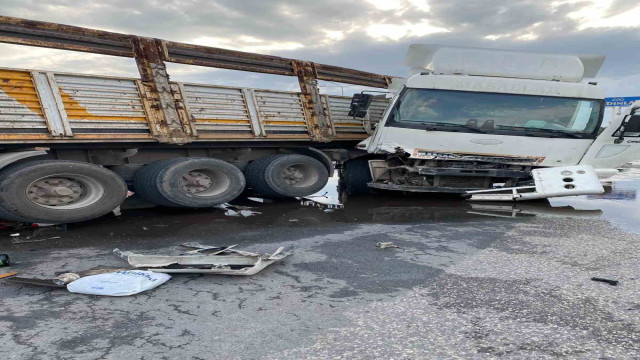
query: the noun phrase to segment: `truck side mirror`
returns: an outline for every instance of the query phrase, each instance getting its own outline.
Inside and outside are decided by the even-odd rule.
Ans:
[[[360,118],[366,117],[367,111],[373,99],[373,95],[368,94],[364,94],[354,94],[352,98],[350,106],[350,110],[348,116]]]
[[[640,136],[640,114],[633,114],[627,118],[627,120],[623,122],[613,135],[619,137],[615,141],[616,145],[617,144],[621,143],[624,139],[625,136],[633,136],[635,137]]]

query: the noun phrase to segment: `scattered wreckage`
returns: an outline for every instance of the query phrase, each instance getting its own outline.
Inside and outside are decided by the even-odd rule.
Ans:
[[[467,191],[468,199],[474,201],[517,201],[530,200],[579,195],[586,195],[603,194],[605,191],[593,167],[588,165],[545,168],[536,169],[532,170],[534,185],[530,186],[508,187],[497,187],[493,189],[483,190]]]
[[[292,251],[285,251],[284,247],[278,248],[274,253],[265,255],[233,249],[236,245],[224,247],[218,247],[203,245],[195,243],[182,244],[182,246],[195,249],[179,255],[145,255],[128,252],[123,252],[118,249],[114,249],[114,254],[126,261],[135,268],[144,268],[154,272],[169,273],[194,273],[228,275],[241,275],[248,276],[256,274],[268,266],[292,254]]]
[[[283,259],[292,254],[293,250],[281,247],[271,254],[261,254],[233,249],[236,245],[221,247],[209,246],[196,243],[189,243],[180,245],[192,249],[177,255],[145,255],[128,252],[123,252],[118,249],[114,249],[113,253],[120,258],[127,261],[130,266],[117,268],[109,267],[100,267],[76,273],[67,272],[60,274],[55,278],[49,279],[30,278],[16,276],[17,272],[0,275],[0,279],[7,277],[9,282],[59,288],[67,288],[70,292],[93,295],[116,296],[128,296],[156,288],[169,280],[171,276],[165,273],[186,273],[251,276],[260,272],[270,265]]]

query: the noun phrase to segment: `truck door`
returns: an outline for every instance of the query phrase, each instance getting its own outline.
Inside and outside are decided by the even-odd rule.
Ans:
[[[579,164],[593,165],[596,169],[615,169],[629,162],[640,159],[640,102],[636,102],[633,106],[611,122],[602,132],[592,144]]]

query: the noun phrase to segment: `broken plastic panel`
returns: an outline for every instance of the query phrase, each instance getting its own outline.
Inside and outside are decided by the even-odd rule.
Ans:
[[[280,247],[272,254],[262,255],[233,249],[234,245],[226,247],[218,247],[203,245],[195,243],[182,244],[182,246],[196,249],[177,255],[145,255],[128,252],[123,252],[118,249],[114,249],[114,254],[127,261],[136,268],[147,268],[151,271],[166,273],[195,273],[229,275],[240,275],[247,276],[256,274],[268,266],[290,255],[292,251],[285,251],[284,247]]]
[[[572,166],[545,168],[532,170],[532,175],[535,182],[535,186],[529,186],[502,188],[483,190],[467,191],[466,193],[471,195],[469,200],[476,201],[516,201],[540,199],[558,197],[581,195],[594,195],[604,193],[604,189],[593,167],[589,165]]]

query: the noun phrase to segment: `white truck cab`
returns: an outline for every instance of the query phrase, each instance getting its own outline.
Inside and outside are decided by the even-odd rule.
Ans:
[[[373,135],[358,146],[374,156],[368,159],[372,179],[367,186],[379,189],[428,192],[459,192],[503,186],[517,186],[531,182],[531,170],[536,168],[591,164],[601,178],[617,174],[617,168],[640,157],[639,116],[631,116],[637,107],[633,108],[612,123],[599,135],[604,113],[604,93],[590,78],[595,77],[604,60],[604,56],[551,54],[435,45],[411,45],[405,59],[412,73],[393,100]]]

